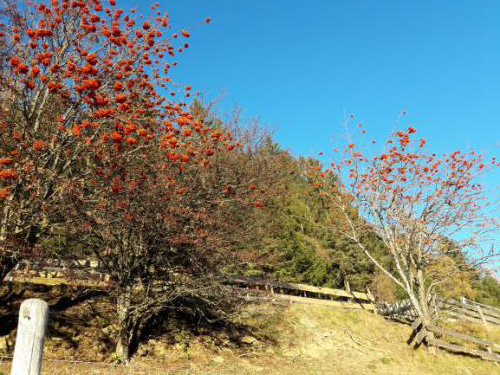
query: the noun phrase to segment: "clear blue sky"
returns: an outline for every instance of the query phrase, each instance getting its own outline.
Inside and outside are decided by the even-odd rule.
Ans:
[[[248,116],[259,115],[264,124],[276,129],[276,139],[299,155],[331,149],[331,135],[341,132],[339,125],[344,111],[353,114],[377,135],[383,136],[390,130],[399,111],[408,108],[407,123],[415,126],[439,152],[470,145],[493,152],[497,149],[500,105],[500,1],[496,0],[377,0],[308,0],[211,0],[161,1],[161,8],[169,11],[174,26],[186,27],[210,14],[214,21],[192,31],[191,48],[179,56],[179,66],[174,78],[192,84],[210,99],[226,92],[220,108],[228,110],[235,105],[242,107]],[[135,0],[125,0],[126,5],[136,6],[142,3]]]
[[[276,140],[296,154],[306,155],[329,150],[333,147],[332,136],[342,133],[341,121],[344,113],[354,113],[357,121],[363,122],[375,137],[384,137],[390,131],[399,112],[405,108],[409,111],[404,124],[416,126],[420,136],[427,138],[429,147],[438,152],[446,152],[471,146],[490,155],[499,154],[500,144],[500,0],[349,0],[173,0],[161,2],[161,8],[169,12],[174,28],[188,27],[210,15],[213,23],[192,30],[191,47],[177,59],[180,63],[173,78],[183,84],[191,84],[210,100],[226,93],[219,106],[224,112],[236,105],[242,107],[246,116],[261,116],[262,123],[276,130]],[[117,3],[132,7],[147,3],[134,0],[122,0]],[[500,172],[488,178],[489,185],[500,184]]]

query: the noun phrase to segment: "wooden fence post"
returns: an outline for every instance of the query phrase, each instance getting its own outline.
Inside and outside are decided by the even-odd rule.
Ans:
[[[19,313],[19,319],[11,375],[40,375],[42,359],[44,339],[48,320],[48,304],[44,301],[40,299],[27,299],[21,305]]]
[[[479,305],[475,305],[477,311],[483,324],[486,325],[487,323],[482,310],[480,306]]]

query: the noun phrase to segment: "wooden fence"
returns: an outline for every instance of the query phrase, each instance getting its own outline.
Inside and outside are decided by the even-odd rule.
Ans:
[[[375,307],[375,301],[369,290],[365,292],[350,291],[339,289],[312,286],[298,283],[289,283],[259,278],[237,276],[225,277],[225,282],[233,286],[237,292],[246,294],[248,298],[266,300],[279,300],[283,302],[315,304],[326,306],[375,311],[386,316],[409,323],[413,322],[419,316],[409,300],[399,301],[393,304],[379,303]],[[20,263],[6,278],[12,282],[50,285],[68,285],[106,289],[109,284],[109,276],[96,260],[84,259],[67,262],[62,262],[58,260],[48,260],[41,262],[34,262]],[[442,313],[454,318],[485,324],[500,325],[500,309],[472,301],[463,297],[458,300],[450,298],[438,301],[436,313]]]
[[[458,300],[451,298],[442,299],[437,302],[435,314],[446,315],[458,319],[486,325],[500,325],[500,309],[466,299],[464,296]],[[379,304],[377,309],[380,314],[399,320],[411,322],[418,318],[418,314],[411,304],[410,300],[405,300],[390,304]]]
[[[451,352],[469,355],[500,362],[500,345],[490,341],[433,325],[424,325],[409,300],[400,301],[393,304],[382,303],[375,306],[375,301],[369,290],[362,292],[320,287],[297,283],[290,283],[260,278],[237,276],[228,276],[223,279],[224,283],[231,286],[236,293],[243,295],[248,299],[254,299],[290,303],[301,303],[348,309],[361,309],[370,311],[408,322],[412,322],[413,332],[408,342],[418,347],[421,343]],[[10,275],[10,281],[50,285],[71,285],[90,286],[104,288],[108,284],[109,278],[103,271],[96,262],[80,261],[75,264],[66,265],[45,263],[19,265]],[[437,302],[438,311],[456,318],[484,324],[500,325],[500,309],[461,298],[457,300],[448,298]],[[34,357],[32,366],[39,368],[38,359]],[[40,323],[40,331],[45,323]],[[36,345],[43,345],[43,340]],[[28,313],[27,318],[31,319]]]
[[[278,300],[291,303],[302,303],[349,309],[360,309],[372,311],[377,311],[374,302],[374,298],[368,290],[367,293],[322,287],[317,287],[304,284],[290,283],[264,279],[238,276],[232,276],[225,279],[226,283],[231,285],[239,292],[247,295],[247,298],[253,298],[269,300]]]
[[[500,362],[500,345],[485,339],[479,338],[462,333],[432,325],[424,325],[421,319],[418,319],[412,324],[413,332],[407,343],[418,347],[421,343],[454,353],[470,355],[484,359]]]
[[[237,276],[228,276],[223,279],[224,283],[233,287],[235,292],[243,294],[249,299],[254,299],[298,303],[312,304],[350,309],[362,309],[372,311],[376,311],[374,298],[369,291],[363,292],[312,286],[304,284],[284,282],[260,278]],[[97,261],[85,260],[79,260],[68,263],[48,260],[44,262],[32,262],[19,264],[8,276],[9,281],[19,283],[40,284],[53,286],[58,285],[67,285],[105,289],[109,283],[109,277]]]
[[[391,304],[387,303],[379,303],[377,306],[377,312],[382,315],[391,317],[393,319],[411,323],[418,318],[418,314],[411,303],[409,299],[405,300],[399,301]]]
[[[486,305],[475,302],[462,297],[459,301],[452,299],[446,299],[440,302],[440,308],[443,313],[452,317],[477,323],[488,325],[500,325],[500,310],[491,306]]]
[[[49,285],[53,286],[58,285],[68,285],[86,287],[92,287],[105,289],[109,283],[109,275],[106,274],[99,263],[93,260],[76,260],[68,262],[63,262],[59,260],[49,260],[42,261],[27,261],[17,264],[15,268],[7,275],[6,280],[10,282]]]

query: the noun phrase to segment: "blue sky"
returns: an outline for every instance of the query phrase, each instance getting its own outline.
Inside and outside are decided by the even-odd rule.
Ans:
[[[500,2],[495,0],[454,1],[364,0],[324,1],[266,0],[183,0],[162,2],[161,8],[169,11],[174,27],[188,27],[210,14],[214,22],[193,30],[189,49],[179,56],[179,65],[174,77],[182,83],[189,83],[202,91],[208,100],[225,93],[219,107],[226,112],[236,105],[244,109],[247,116],[259,115],[264,124],[276,130],[276,139],[299,155],[331,149],[331,137],[342,132],[340,125],[344,111],[353,114],[377,136],[384,136],[391,128],[400,110],[407,108],[406,124],[414,125],[438,152],[471,146],[491,152],[498,150],[498,137],[500,93]],[[126,4],[137,5],[137,1],[127,0]]]
[[[206,99],[211,100],[223,95],[218,108],[227,113],[235,106],[242,107],[245,116],[260,116],[262,123],[275,130],[276,139],[295,154],[308,155],[324,150],[326,156],[333,147],[332,137],[343,133],[341,122],[344,114],[354,113],[356,122],[362,122],[374,137],[383,138],[390,132],[400,111],[407,108],[404,124],[415,126],[435,152],[447,152],[472,147],[489,155],[499,154],[500,66],[500,0],[341,0],[245,0],[174,0],[161,2],[161,9],[169,11],[174,28],[186,28],[211,15],[213,22],[191,30],[190,48],[179,57],[174,79],[182,85],[188,84],[203,92]],[[134,7],[147,3],[133,0],[121,0],[118,5]],[[491,186],[499,184],[500,173],[494,173],[486,180]]]

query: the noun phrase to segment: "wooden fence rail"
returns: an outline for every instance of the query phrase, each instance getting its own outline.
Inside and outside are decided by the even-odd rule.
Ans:
[[[417,348],[422,343],[454,353],[463,354],[474,356],[487,360],[500,362],[500,345],[485,339],[479,338],[462,333],[432,325],[424,325],[419,318],[411,325],[414,330],[407,343],[413,345]],[[446,341],[446,337],[462,340],[460,343]],[[475,348],[470,346],[471,343],[477,346]]]
[[[369,291],[365,292],[352,291],[307,285],[298,283],[291,283],[261,278],[238,276],[226,276],[221,280],[226,284],[230,285],[238,292],[246,294],[262,291],[265,295],[259,294],[252,297],[259,299],[269,299],[292,303],[303,303],[351,309],[362,309],[375,311],[374,298]],[[43,262],[33,262],[21,264],[8,275],[8,279],[12,282],[51,285],[67,285],[105,289],[109,283],[109,277],[96,261],[86,260],[79,260],[68,263],[64,263],[53,260]]]
[[[59,260],[49,259],[44,261],[24,261],[18,264],[6,277],[6,281],[11,282],[54,286],[57,285],[70,285],[78,287],[92,287],[105,289],[109,283],[109,275],[105,273],[102,267],[97,261],[91,260],[76,260],[65,262]]]
[[[226,276],[222,281],[240,295],[245,295],[247,299],[267,300],[276,301],[282,303],[301,303],[348,309],[362,309],[401,319],[412,322],[413,332],[408,342],[418,347],[422,343],[455,353],[465,354],[500,362],[500,345],[490,341],[432,325],[424,325],[409,300],[400,301],[393,304],[379,304],[376,308],[374,299],[369,290],[362,292],[314,286],[297,283],[290,283],[260,278],[237,276]],[[438,302],[439,310],[454,317],[478,323],[500,325],[500,309],[463,298],[459,300],[448,298]],[[47,272],[56,273],[58,282],[65,284],[85,283],[78,272],[73,278],[57,274],[62,268],[49,264],[44,266],[20,267],[11,275],[14,282],[39,283],[46,284]],[[30,345],[37,347],[43,347],[43,334],[36,334],[31,337]],[[90,273],[100,273],[89,262],[78,262],[76,269],[84,271],[86,267],[94,268]],[[23,372],[26,368],[21,366],[22,361],[18,361],[18,367],[24,370],[13,374],[18,375],[39,374],[36,372]],[[20,315],[18,336],[22,330],[21,324],[23,313],[23,302]],[[34,355],[32,368],[37,368],[38,357]],[[16,344],[16,353],[27,349],[17,349],[25,344]],[[18,337],[16,341],[22,343],[23,339]],[[65,268],[64,271],[72,273],[71,269]],[[40,323],[36,326],[42,327],[44,323]],[[451,337],[451,342],[444,340]],[[97,279],[98,284],[104,282]]]
[[[280,292],[271,293],[265,290],[260,290],[248,288],[232,287],[233,291],[240,296],[243,295],[245,299],[250,300],[268,301],[269,302],[283,304],[289,304],[300,303],[312,305],[318,305],[335,308],[367,310],[373,312],[377,311],[375,305],[370,303],[346,301],[322,298],[314,298],[309,295],[305,297],[287,294],[283,294]]]
[[[463,297],[458,300],[451,298],[442,299],[437,304],[437,308],[436,313],[445,314],[451,317],[476,323],[488,325],[500,325],[500,309],[490,306],[474,302]],[[379,304],[377,309],[380,314],[403,321],[412,322],[418,318],[418,314],[411,304],[410,300],[405,300],[390,304]]]
[[[296,283],[290,283],[266,279],[240,276],[228,276],[226,278],[227,282],[233,285],[238,285],[256,287],[262,287],[267,291],[274,293],[295,291],[296,292],[302,292],[305,296],[309,293],[325,296],[342,297],[349,299],[354,299],[367,302],[373,302],[374,300],[373,296],[369,293],[358,292],[354,291],[350,292],[340,289],[336,289],[324,287],[317,287],[309,285]]]
[[[377,311],[379,314],[400,320],[411,322],[418,318],[418,314],[411,303],[410,299],[404,300],[393,303],[394,304],[382,303],[378,304]]]
[[[445,299],[440,304],[441,311],[446,314],[456,318],[482,324],[500,325],[500,310],[490,306],[477,303],[462,297],[460,301],[453,299]]]

